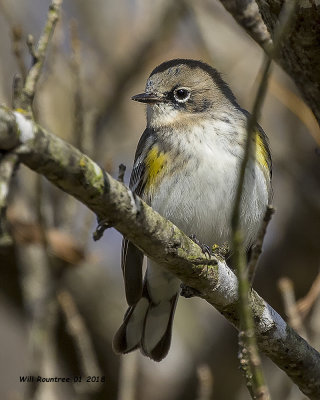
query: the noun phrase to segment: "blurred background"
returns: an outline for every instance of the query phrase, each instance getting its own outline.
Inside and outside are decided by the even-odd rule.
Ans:
[[[250,399],[237,360],[237,332],[220,314],[199,298],[179,300],[175,319],[171,349],[167,358],[160,363],[153,362],[136,352],[124,357],[115,356],[111,347],[112,337],[121,323],[126,306],[120,266],[121,235],[113,229],[107,230],[100,241],[94,243],[92,236],[97,221],[90,211],[21,165],[14,179],[8,210],[8,227],[12,240],[0,240],[0,398],[8,400],[33,399],[72,399],[165,400],[194,399],[239,400]],[[61,17],[55,31],[36,93],[34,108],[37,121],[46,128],[84,151],[116,178],[120,162],[127,166],[124,182],[128,183],[136,145],[145,127],[145,111],[143,106],[130,100],[131,96],[143,91],[147,77],[155,66],[170,58],[191,58],[203,60],[217,68],[231,87],[242,107],[251,111],[263,56],[261,48],[242,30],[217,0],[181,1],[149,0],[64,0]],[[273,158],[274,215],[268,229],[254,287],[270,304],[320,351],[320,303],[319,299],[320,231],[320,135],[318,127],[289,77],[275,64],[260,122],[269,137]],[[13,78],[15,74],[25,75],[32,61],[26,43],[27,35],[32,34],[36,44],[45,23],[50,0],[0,0],[0,102],[11,106]],[[263,357],[264,369],[273,399],[301,400],[305,398],[280,369]],[[19,377],[28,375],[48,377],[82,377],[82,382],[66,383],[22,383]],[[92,377],[92,382],[85,382],[87,376]]]

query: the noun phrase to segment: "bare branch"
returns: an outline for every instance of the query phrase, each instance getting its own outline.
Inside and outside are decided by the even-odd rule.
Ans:
[[[84,116],[85,110],[84,110],[82,94],[81,87],[82,87],[81,76],[81,44],[78,35],[78,29],[76,21],[72,20],[70,24],[71,45],[72,51],[71,65],[72,69],[75,90],[74,95],[73,138],[76,146],[79,150],[84,151],[84,136]]]
[[[303,100],[302,98],[297,95],[291,90],[289,89],[273,76],[269,80],[269,84],[268,88],[270,93],[275,97],[296,116],[300,119],[303,124],[307,127],[308,131],[315,141],[319,147],[320,145],[320,128],[318,123],[314,115],[311,110]]]
[[[21,27],[16,25],[17,26],[12,26],[12,40],[13,52],[15,56],[20,73],[23,81],[25,81],[26,75],[26,68],[22,52],[22,40],[23,34],[22,29]]]
[[[13,153],[9,153],[2,156],[0,154],[0,247],[7,246],[12,244],[12,239],[10,234],[7,228],[7,223],[6,216],[7,204],[10,187],[11,181],[18,163],[18,156]]]
[[[33,35],[29,34],[28,34],[26,43],[29,50],[29,52],[32,58],[32,65],[33,65],[37,62],[38,58],[37,50],[36,50],[35,46],[34,39]]]
[[[16,59],[17,65],[19,69],[20,74],[24,82],[26,75],[26,68],[22,52],[22,46],[23,30],[20,24],[16,22],[11,14],[10,10],[6,3],[2,0],[0,0],[0,11],[4,16],[10,28],[11,33],[12,47],[13,53]]]
[[[122,356],[120,360],[120,364],[118,392],[117,400],[137,400],[137,385],[139,377],[139,354],[136,352],[134,352],[129,355]]]
[[[57,299],[65,318],[68,331],[73,338],[75,342],[81,369],[82,376],[101,376],[102,374],[98,364],[89,333],[83,319],[79,313],[73,298],[69,292],[65,290],[59,290],[57,293]],[[83,382],[82,384],[86,386],[82,388],[82,391],[89,392],[98,390],[98,386],[91,383]]]
[[[303,324],[301,316],[297,307],[294,291],[293,282],[288,278],[284,278],[279,279],[278,286],[282,296],[286,314],[288,316],[289,324],[303,337],[307,339],[308,338]]]
[[[18,139],[15,133],[17,129],[17,127],[15,119],[11,113],[4,113],[2,119],[0,119],[0,133],[3,138],[3,142],[1,146],[2,154],[0,152],[0,245],[3,246],[9,245],[12,241],[11,236],[8,231],[6,217],[7,203],[11,181],[18,162],[18,158],[16,154],[6,152],[14,147],[18,144]]]
[[[288,40],[281,43],[280,50],[277,54],[272,55],[273,59],[291,76],[309,106],[320,124],[320,88],[319,79],[320,57],[318,40],[320,32],[319,15],[319,1],[301,1],[295,11],[295,16]],[[264,28],[268,31],[273,41],[280,21],[282,4],[287,3],[288,5],[296,3],[294,1],[262,0],[221,0],[221,2],[237,21],[270,56],[270,52],[264,44]],[[254,2],[258,5],[261,16],[255,15],[255,7]],[[252,9],[254,12],[252,18],[250,11],[248,20],[246,17],[246,11]],[[266,37],[268,44],[268,33]]]
[[[312,307],[320,295],[320,272],[319,272],[306,296],[301,299],[297,302],[297,308],[304,318],[308,313],[309,313]]]
[[[220,0],[223,5],[226,9],[234,18],[247,32],[268,54],[271,50],[273,45],[271,36],[260,14],[259,9],[255,0]]]
[[[198,389],[197,400],[210,400],[212,397],[214,379],[210,368],[208,364],[203,364],[197,367],[198,386]]]
[[[21,144],[14,150],[21,161],[30,168],[43,175],[58,187],[75,197],[93,211],[102,220],[106,220],[127,238],[144,251],[146,255],[173,273],[187,285],[199,291],[200,296],[216,308],[233,324],[239,329],[238,300],[238,283],[236,277],[223,260],[212,257],[208,260],[199,247],[176,227],[153,210],[121,183],[110,176],[88,157],[61,139],[47,132],[38,125],[18,112],[11,113],[6,108],[0,108],[0,121],[4,119],[4,114],[9,113],[17,122],[18,128],[14,133],[16,138]],[[320,354],[288,326],[283,320],[253,289],[249,295],[249,303],[252,311],[259,348],[287,373],[291,378],[310,399],[315,400],[320,397]],[[0,150],[2,142],[2,133],[0,129]]]
[[[21,94],[19,103],[18,107],[31,112],[31,107],[35,92],[36,85],[40,76],[49,43],[59,16],[62,0],[52,0],[49,10],[46,23],[42,35],[41,35],[36,49],[34,50],[32,45],[32,55],[34,59],[34,63],[27,75],[24,87]]]

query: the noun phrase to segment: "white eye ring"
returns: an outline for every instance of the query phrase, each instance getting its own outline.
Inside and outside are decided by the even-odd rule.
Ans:
[[[188,101],[191,95],[191,93],[189,89],[184,87],[180,87],[176,89],[175,89],[173,93],[175,100],[179,103],[184,103]]]

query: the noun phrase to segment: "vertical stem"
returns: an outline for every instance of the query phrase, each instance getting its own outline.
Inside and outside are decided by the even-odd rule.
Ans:
[[[252,397],[256,399],[266,400],[270,398],[264,379],[254,331],[254,323],[249,302],[248,294],[250,289],[247,273],[246,255],[243,243],[243,235],[240,224],[240,217],[241,201],[246,170],[250,158],[255,155],[252,150],[253,136],[258,116],[265,97],[272,59],[279,49],[282,40],[288,32],[295,14],[296,4],[296,0],[287,0],[284,5],[279,18],[279,23],[274,33],[274,46],[269,56],[266,56],[262,67],[262,76],[255,100],[252,113],[248,119],[247,126],[247,134],[243,159],[241,163],[237,189],[231,223],[232,227],[232,245],[234,265],[236,266],[239,285],[239,304],[240,324],[239,345],[242,350],[240,353],[246,366],[245,373],[248,388]]]
[[[263,374],[260,357],[258,352],[254,329],[254,322],[252,316],[248,295],[250,288],[247,272],[247,264],[246,255],[243,243],[243,233],[240,224],[240,209],[246,168],[252,153],[253,134],[257,119],[257,117],[265,96],[271,63],[271,59],[268,58],[264,60],[262,77],[255,100],[253,111],[248,120],[247,125],[247,135],[243,159],[241,165],[233,212],[231,226],[232,224],[232,245],[234,265],[236,266],[239,285],[239,302],[240,324],[239,342],[240,352],[240,362],[244,370],[248,388],[253,398],[266,400],[270,398]]]

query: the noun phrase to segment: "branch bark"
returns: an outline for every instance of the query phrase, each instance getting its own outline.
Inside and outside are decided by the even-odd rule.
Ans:
[[[306,0],[300,2],[297,8],[294,20],[289,34],[286,39],[282,44],[279,52],[275,55],[274,59],[288,74],[293,79],[304,99],[311,109],[320,125],[320,56],[319,47],[320,25],[320,6],[319,1]],[[277,26],[279,22],[280,13],[284,0],[220,0],[223,5],[233,16],[236,20],[267,53],[269,53]],[[257,16],[255,5],[258,5],[261,17]]]
[[[235,19],[247,32],[267,53],[271,50],[272,46],[272,41],[271,36],[260,14],[259,9],[255,0],[220,0],[223,5],[227,11],[231,13]]]
[[[208,259],[197,245],[175,226],[154,211],[120,182],[105,173],[96,163],[69,144],[52,134],[47,132],[33,121],[19,112],[12,112],[3,107],[0,111],[0,149],[3,149],[3,142],[7,142],[6,126],[12,133],[11,143],[15,143],[14,154],[18,155],[20,161],[38,173],[43,175],[56,186],[75,197],[93,211],[101,220],[105,220],[146,253],[146,255],[173,273],[187,285],[199,291],[199,296],[212,305],[236,327],[239,328],[238,304],[238,283],[235,275],[227,266],[223,259],[212,257]],[[252,289],[249,300],[255,324],[255,329],[260,350],[273,360],[299,387],[309,398],[315,400],[320,398],[320,354],[286,324],[282,318]]]

